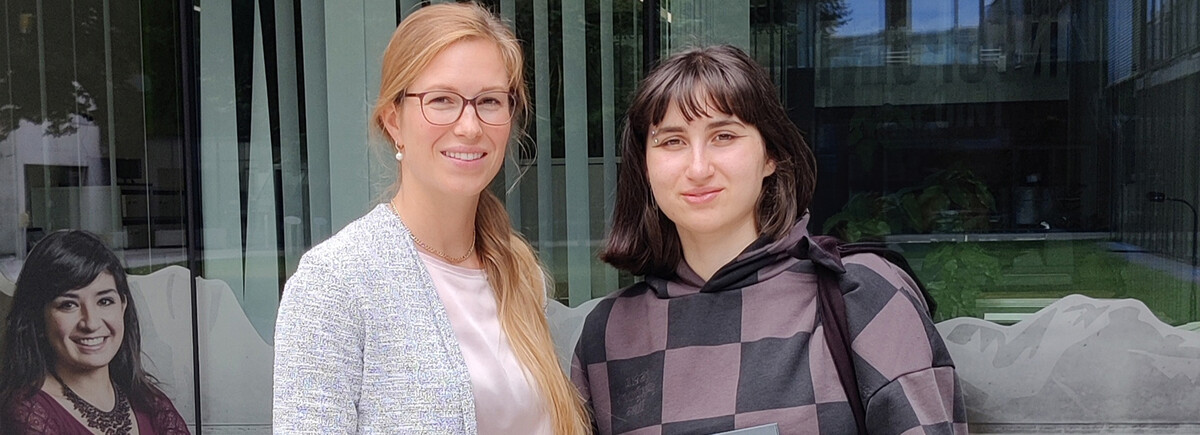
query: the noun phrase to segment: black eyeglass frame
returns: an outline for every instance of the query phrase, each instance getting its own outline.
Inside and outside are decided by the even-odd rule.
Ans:
[[[488,91],[478,94],[474,97],[469,99],[457,92],[445,90],[433,90],[417,93],[404,93],[401,97],[413,97],[418,98],[420,110],[424,119],[432,125],[441,126],[451,125],[459,121],[466,107],[469,105],[473,106],[476,117],[481,123],[492,126],[502,126],[510,123],[516,110],[516,96],[510,91]],[[432,93],[445,93],[454,95],[462,100],[458,113],[451,122],[444,123],[439,123],[431,121],[425,111],[425,106],[424,97]],[[509,103],[508,117],[503,123],[494,123],[484,120],[479,111],[476,101],[482,96],[492,94],[499,94],[503,94],[508,97]]]

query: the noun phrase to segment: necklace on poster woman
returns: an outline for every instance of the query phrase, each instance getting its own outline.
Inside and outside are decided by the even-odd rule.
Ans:
[[[111,411],[103,411],[88,402],[74,392],[56,373],[52,375],[63,388],[63,395],[84,418],[89,428],[96,429],[107,435],[129,435],[132,431],[132,421],[130,415],[130,403],[117,384],[112,384],[115,396],[115,405]]]

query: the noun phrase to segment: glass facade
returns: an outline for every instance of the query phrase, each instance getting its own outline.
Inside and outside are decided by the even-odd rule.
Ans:
[[[1076,295],[1119,302],[1154,315],[1184,344],[1156,354],[1200,361],[1196,284],[1196,206],[1200,191],[1200,0],[906,0],[495,0],[483,2],[510,21],[524,45],[534,108],[518,158],[508,162],[492,186],[555,278],[555,299],[574,307],[634,281],[597,260],[613,205],[622,115],[638,81],[658,58],[691,46],[725,43],[744,48],[771,73],[791,118],[803,131],[818,160],[819,177],[810,230],[854,240],[880,240],[904,254],[939,302],[939,328],[952,344],[963,317],[1022,328]],[[198,0],[174,2],[4,0],[0,89],[0,311],[5,313],[24,257],[41,236],[58,229],[81,228],[98,234],[122,257],[133,276],[151,366],[190,425],[206,432],[269,431],[273,323],[283,285],[303,253],[385,198],[395,170],[366,122],[378,88],[380,55],[398,21],[427,1]],[[986,412],[983,399],[970,416],[983,432],[1017,424],[1194,424],[1200,420],[1157,414]],[[986,397],[1057,398],[1052,390]],[[1170,378],[1198,384],[1200,376],[1185,371]],[[1105,393],[1074,390],[1083,402]],[[1098,406],[1131,410],[1136,404]]]

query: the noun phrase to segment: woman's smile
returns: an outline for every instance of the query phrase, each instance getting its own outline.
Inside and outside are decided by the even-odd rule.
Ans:
[[[102,336],[82,338],[71,338],[80,348],[84,353],[93,353],[103,349],[103,345],[107,343],[108,335]]]
[[[465,152],[448,152],[442,152],[443,155],[452,159],[469,162],[475,161],[480,159],[488,153],[478,152],[473,152],[469,153]]]
[[[702,188],[692,189],[682,193],[683,199],[690,204],[699,205],[709,203],[715,200],[724,189],[715,187],[706,187]]]

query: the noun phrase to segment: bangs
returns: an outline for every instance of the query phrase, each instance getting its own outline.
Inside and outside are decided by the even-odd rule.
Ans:
[[[123,301],[128,290],[120,260],[95,236],[81,231],[72,231],[62,230],[47,237],[37,244],[27,259],[18,279],[18,286],[28,286],[33,292],[27,293],[39,306],[67,292],[85,287],[90,284],[103,273],[109,273],[113,278]]]
[[[85,259],[81,259],[80,263],[69,265],[63,265],[62,276],[64,287],[60,292],[80,289],[89,285],[97,279],[101,274],[106,273],[113,275],[114,281],[117,275],[108,269],[107,265],[93,262],[89,262]]]
[[[647,106],[645,126],[655,125],[661,122],[672,103],[676,104],[687,122],[691,122],[698,118],[711,116],[710,110],[714,110],[723,114],[735,116],[745,122],[756,126],[759,117],[749,109],[753,106],[747,104],[747,99],[756,94],[748,83],[738,75],[731,74],[727,68],[720,65],[714,58],[697,57],[673,65],[669,68],[679,70],[665,75],[673,79],[662,82],[658,89],[651,89],[647,94],[651,96]]]
[[[48,269],[57,282],[51,285],[54,294],[49,296],[53,298],[72,290],[76,290],[87,286],[94,281],[103,273],[113,274],[114,282],[117,278],[117,274],[110,270],[109,265],[102,262],[95,258],[91,258],[72,252],[65,252],[61,258],[55,260]]]

